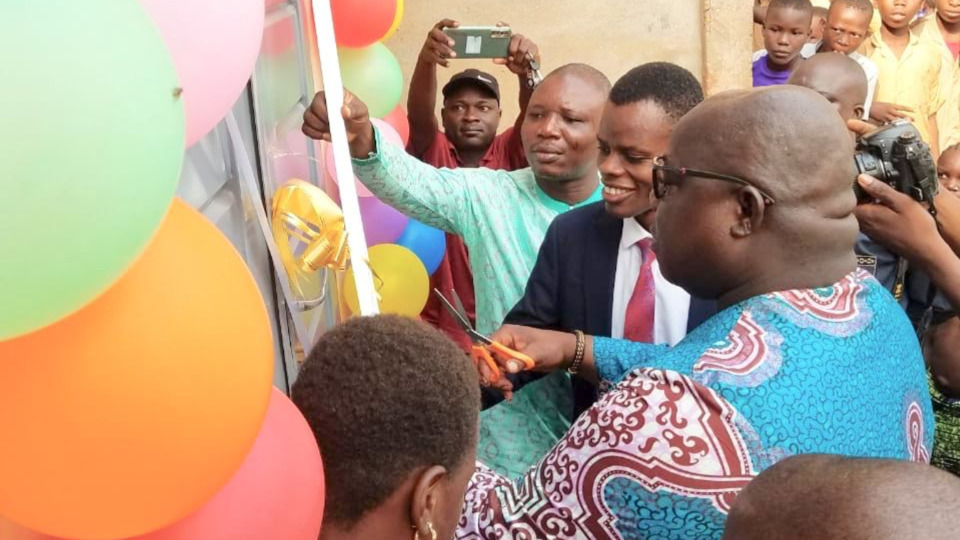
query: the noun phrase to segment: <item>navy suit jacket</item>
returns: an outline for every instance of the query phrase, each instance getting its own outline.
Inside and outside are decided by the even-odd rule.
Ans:
[[[505,323],[548,329],[567,331],[578,329],[589,335],[610,337],[615,276],[623,221],[607,213],[603,202],[597,202],[562,214],[556,217],[548,229],[522,298],[505,318]],[[691,297],[687,331],[692,330],[716,312],[715,302]],[[586,381],[574,381],[578,413],[592,398],[587,397]],[[516,387],[537,378],[535,374],[525,373],[514,381]],[[490,394],[485,394],[485,404],[490,405]],[[593,396],[592,385],[588,393]]]

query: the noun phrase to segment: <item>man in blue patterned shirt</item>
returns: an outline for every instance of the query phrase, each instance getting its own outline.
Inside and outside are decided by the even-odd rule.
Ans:
[[[887,291],[869,274],[857,268],[853,248],[858,229],[855,216],[853,144],[846,127],[827,100],[808,89],[788,86],[749,92],[730,92],[708,99],[678,122],[666,154],[655,163],[654,192],[657,198],[656,250],[664,277],[700,297],[717,299],[719,312],[673,347],[505,326],[493,337],[532,356],[542,372],[568,368],[609,389],[537,465],[514,483],[480,464],[470,484],[457,538],[684,539],[720,539],[729,510],[741,489],[762,471],[789,455],[820,453],[928,461],[933,423],[923,359],[908,319]],[[510,361],[502,367],[517,371]]]

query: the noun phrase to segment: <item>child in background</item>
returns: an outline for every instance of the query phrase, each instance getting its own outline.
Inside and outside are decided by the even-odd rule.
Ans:
[[[960,143],[949,147],[941,153],[937,168],[938,178],[941,186],[956,196],[960,198]]]
[[[869,33],[869,26],[874,13],[874,8],[870,0],[835,0],[830,7],[827,18],[827,22],[823,35],[823,40],[812,47],[806,46],[803,55],[808,58],[818,52],[838,52],[846,55],[858,63],[863,70],[867,78],[867,95],[864,118],[868,118],[875,93],[878,79],[878,69],[875,63],[867,57],[857,51],[865,41]]]
[[[937,112],[937,123],[939,130],[939,147],[944,148],[960,142],[960,108],[955,97],[960,85],[960,65],[957,60],[960,55],[960,3],[956,0],[935,0],[934,12],[914,26],[913,32],[937,45],[941,59],[940,90],[945,102]]]
[[[803,59],[800,53],[802,48],[810,38],[813,13],[813,8],[809,0],[772,0],[767,8],[763,28],[763,37],[767,54],[756,59],[753,64],[753,86],[758,87],[785,84],[795,68]]]
[[[941,55],[936,45],[927,39],[922,39],[910,29],[910,25],[920,8],[923,0],[877,0],[882,22],[880,32],[873,35],[869,41],[870,57],[879,68],[879,79],[875,101],[869,116],[881,122],[889,122],[898,118],[909,117],[930,147],[935,158],[939,156],[939,133],[937,121],[937,112],[943,104],[944,98],[940,88]]]
[[[811,36],[809,40],[810,43],[816,43],[823,39],[824,31],[826,27],[828,12],[828,8],[816,6],[813,9],[813,18],[811,28]]]
[[[929,37],[945,47],[951,53],[952,59],[956,62],[960,56],[960,3],[955,0],[936,0],[934,13],[920,22],[915,28],[918,34]]]

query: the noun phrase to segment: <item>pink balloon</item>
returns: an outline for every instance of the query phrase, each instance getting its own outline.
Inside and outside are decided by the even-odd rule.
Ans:
[[[381,137],[385,142],[401,149],[405,149],[405,144],[401,136],[393,126],[385,120],[377,119],[372,119],[372,123],[381,131]]]
[[[393,243],[400,237],[409,222],[408,217],[373,196],[359,199],[360,210],[366,242],[368,246],[386,243]]]
[[[401,149],[405,149],[405,144],[401,137],[393,127],[384,120],[376,119],[372,119],[372,123],[380,130],[382,140]],[[328,173],[335,182],[339,183],[335,169],[334,163],[333,146],[330,144],[326,144],[325,157],[325,166]],[[375,196],[365,186],[355,179],[355,183],[358,197],[366,198]]]
[[[252,450],[231,481],[202,508],[186,519],[167,528],[128,540],[241,540],[252,539],[291,540],[316,540],[320,530],[325,498],[324,478],[320,454],[311,429],[297,408],[285,395],[274,389],[264,423]],[[34,532],[0,520],[0,537],[4,540],[60,540]]]
[[[186,113],[186,144],[187,148],[208,133],[227,113],[241,94],[252,72],[259,53],[264,27],[264,0],[139,0],[163,37],[179,76]]]
[[[404,145],[406,145],[409,141],[410,131],[410,127],[406,111],[399,104],[395,109],[382,119],[385,122],[394,128],[401,138]]]

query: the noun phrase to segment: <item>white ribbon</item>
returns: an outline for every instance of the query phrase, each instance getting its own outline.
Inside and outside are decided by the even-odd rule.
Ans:
[[[368,261],[367,248],[356,190],[345,125],[340,112],[343,106],[344,96],[330,3],[330,0],[313,0],[314,21],[324,89],[333,149],[335,170],[338,178],[343,180],[339,182],[340,200],[342,209],[361,315],[367,316],[379,313],[379,307],[372,273]]]

